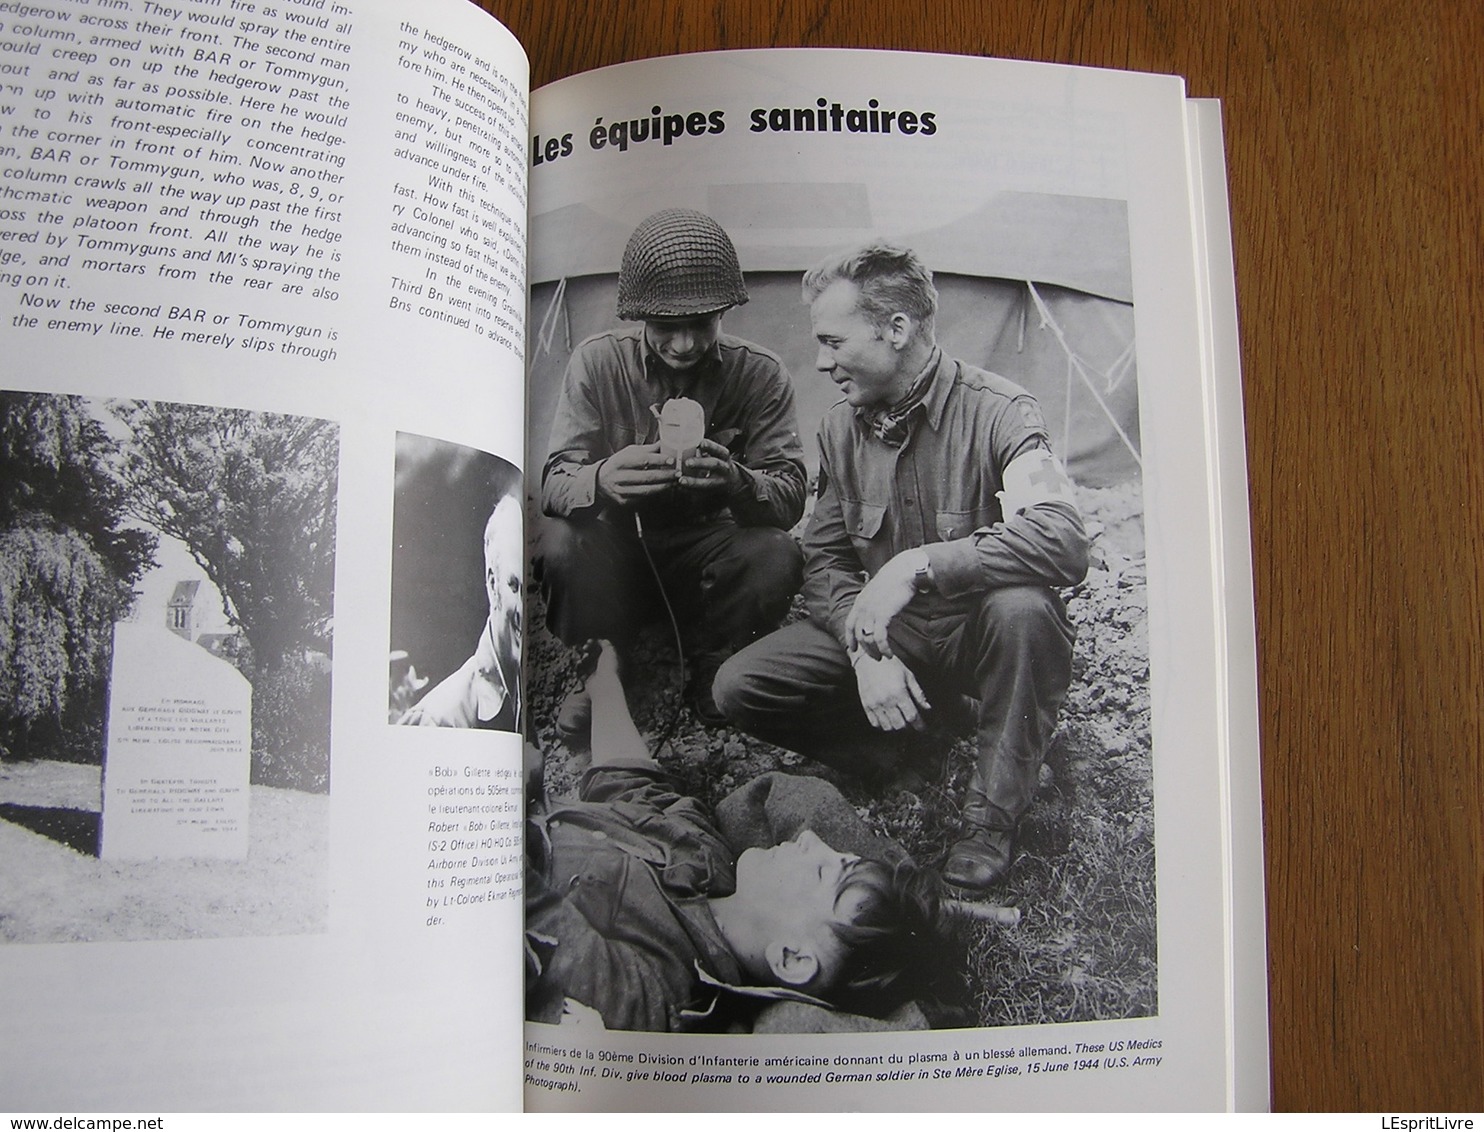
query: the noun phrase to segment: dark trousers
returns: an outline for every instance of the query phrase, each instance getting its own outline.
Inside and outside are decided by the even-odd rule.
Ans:
[[[1070,681],[1074,632],[1058,594],[1044,587],[1023,586],[998,589],[928,611],[903,610],[888,630],[894,653],[913,671],[935,711],[962,693],[978,700],[976,787],[982,789],[989,809],[981,820],[992,828],[1012,829],[1034,798],[1039,770]],[[737,653],[720,668],[713,686],[714,701],[733,724],[766,740],[854,773],[879,774],[896,754],[896,743],[871,727],[860,705],[854,673],[844,647],[819,624],[806,620],[783,628]]]
[[[730,521],[688,526],[645,528],[643,548],[633,527],[615,521],[559,519],[544,518],[538,540],[536,570],[545,600],[548,629],[563,642],[573,645],[600,637],[623,647],[644,625],[665,617],[664,603],[643,550],[647,547],[690,649],[730,652],[780,624],[802,579],[802,554],[792,536],[773,528],[740,526]]]

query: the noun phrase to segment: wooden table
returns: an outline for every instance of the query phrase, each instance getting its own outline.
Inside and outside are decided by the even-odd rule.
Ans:
[[[912,3],[696,3],[683,0],[482,0],[527,46],[536,85],[594,66],[672,52],[767,46],[888,47],[1001,56],[1183,74],[1191,95],[1220,97],[1224,106],[1242,332],[1258,610],[1268,867],[1273,1100],[1276,1109],[1484,1110],[1484,782],[1481,778],[1481,523],[1484,519],[1484,408],[1479,370],[1484,319],[1484,7],[1475,0],[1250,0],[1244,3],[918,0]]]

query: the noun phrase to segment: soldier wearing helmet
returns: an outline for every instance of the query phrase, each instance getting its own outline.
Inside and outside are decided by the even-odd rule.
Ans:
[[[618,281],[617,316],[641,325],[596,334],[578,345],[569,363],[554,419],[542,484],[543,522],[536,562],[551,632],[569,645],[600,637],[614,641],[621,654],[643,624],[663,616],[665,597],[688,632],[688,701],[704,723],[720,724],[709,690],[715,669],[728,655],[779,624],[801,582],[802,555],[788,532],[802,515],[806,484],[791,378],[770,350],[721,332],[723,314],[749,299],[732,240],[714,219],[694,210],[675,208],[659,211],[639,224],[624,249]],[[705,437],[680,459],[660,450],[660,416],[667,402],[683,398],[700,405]],[[588,702],[580,692],[564,704],[557,726],[570,743],[582,740],[588,725]]]

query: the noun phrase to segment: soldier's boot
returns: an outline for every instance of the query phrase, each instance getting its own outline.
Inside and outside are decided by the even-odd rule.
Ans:
[[[967,890],[986,890],[1001,881],[1008,872],[1013,860],[1014,827],[1006,828],[1006,817],[1000,809],[992,805],[985,794],[980,770],[976,767],[971,778],[962,812],[962,836],[950,850],[942,871],[942,878],[948,885]]]
[[[699,722],[709,729],[716,729],[727,726],[728,722],[725,716],[716,706],[713,696],[713,687],[716,675],[721,665],[731,654],[732,650],[711,648],[694,650],[688,662],[689,677],[684,692],[685,701]]]

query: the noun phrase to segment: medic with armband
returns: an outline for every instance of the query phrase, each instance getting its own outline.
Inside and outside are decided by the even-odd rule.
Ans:
[[[818,349],[816,365],[843,396],[823,417],[819,437],[821,462],[819,496],[804,537],[807,619],[788,626],[736,654],[719,670],[713,690],[718,707],[736,726],[785,747],[868,777],[887,778],[905,753],[896,736],[923,728],[932,713],[969,697],[975,714],[977,759],[961,810],[961,832],[942,866],[943,880],[973,894],[997,884],[1012,866],[1014,830],[1037,792],[1038,773],[1070,682],[1074,632],[1058,590],[1084,579],[1090,549],[1078,509],[1035,398],[1005,378],[946,356],[935,342],[937,294],[929,271],[911,250],[878,243],[827,259],[803,277]]]

